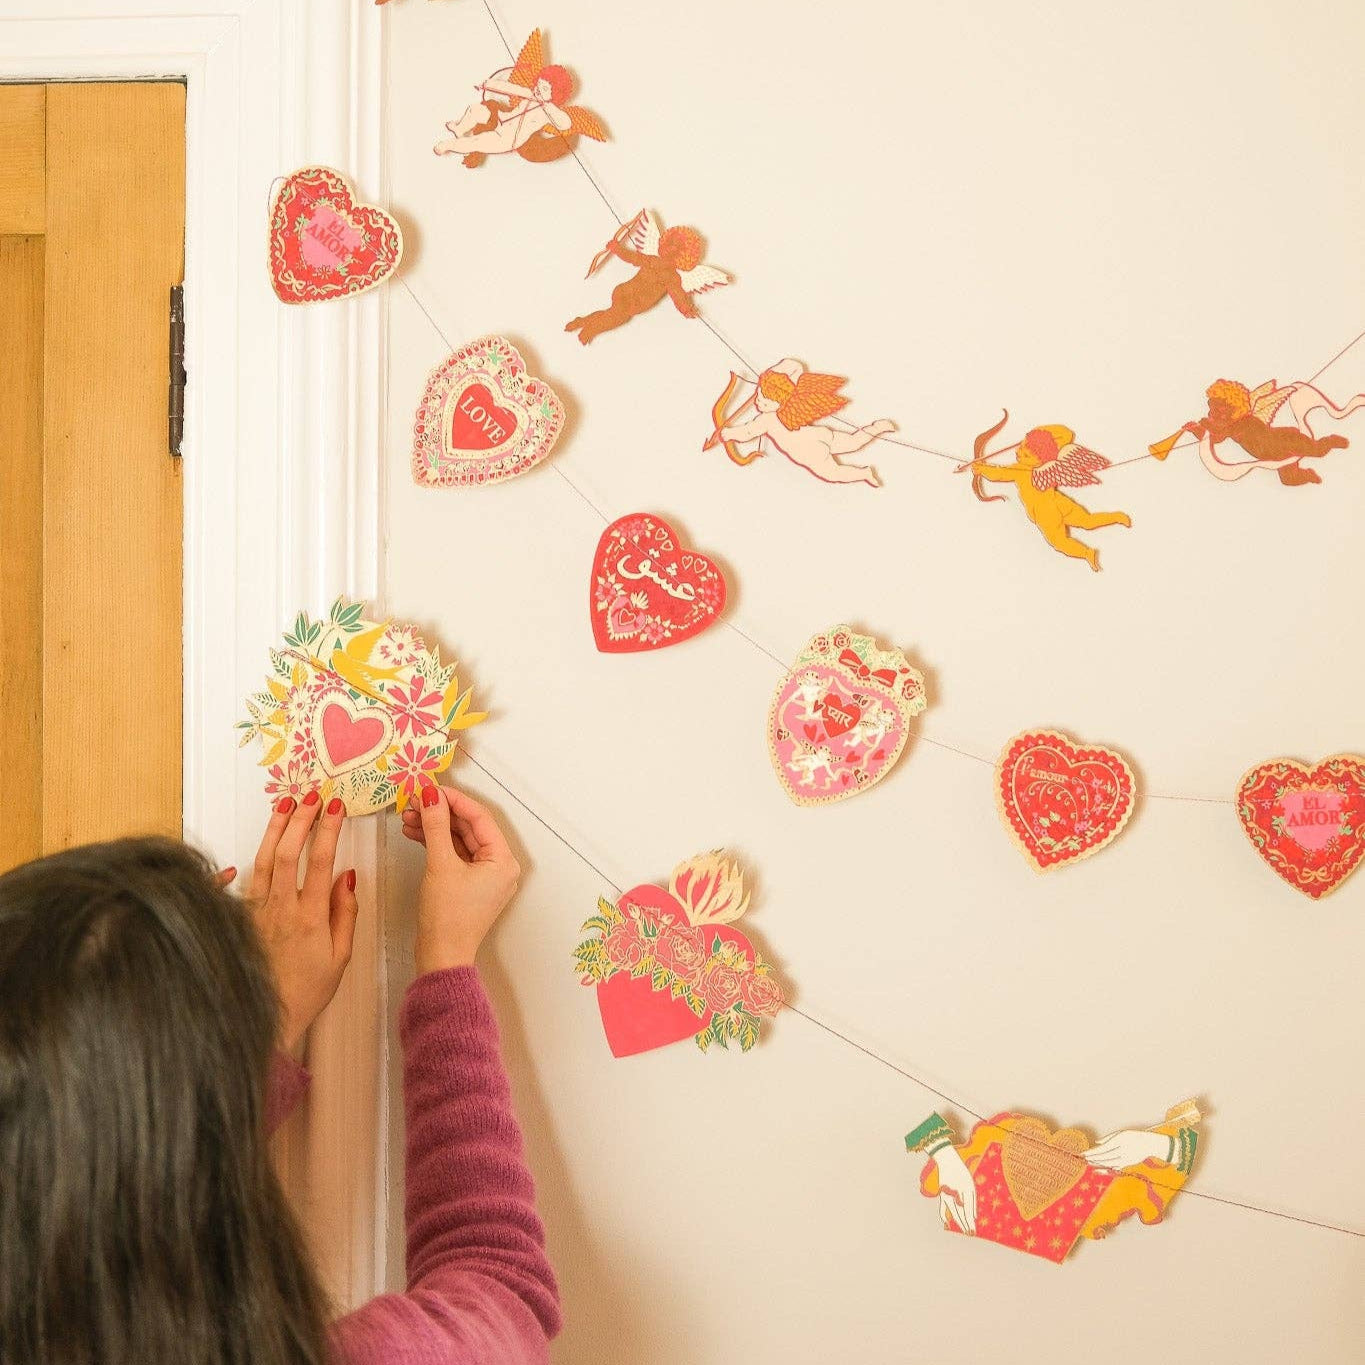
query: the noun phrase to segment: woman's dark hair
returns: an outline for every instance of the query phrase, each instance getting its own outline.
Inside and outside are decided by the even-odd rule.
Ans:
[[[132,839],[74,849],[30,863],[0,877],[0,1365],[319,1365],[325,1359],[324,1304],[267,1153],[264,1123],[265,1085],[279,1015],[270,970],[245,906],[218,886],[205,859],[181,843],[163,839]]]

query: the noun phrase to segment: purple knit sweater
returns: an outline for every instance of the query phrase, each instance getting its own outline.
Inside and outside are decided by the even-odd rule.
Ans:
[[[337,1365],[526,1365],[548,1361],[548,1344],[561,1322],[556,1278],[545,1254],[543,1227],[535,1211],[533,1182],[523,1159],[521,1135],[513,1113],[493,1012],[474,968],[466,967],[429,973],[417,979],[407,993],[399,1023],[403,1046],[406,1125],[407,1291],[380,1296],[335,1322],[331,1334]],[[270,1077],[267,1110],[272,1129],[288,1115],[308,1086],[308,1071],[280,1055]]]

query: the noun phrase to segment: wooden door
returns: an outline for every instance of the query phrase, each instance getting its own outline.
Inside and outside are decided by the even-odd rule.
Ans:
[[[7,740],[0,840],[0,869],[64,846],[131,833],[181,832],[181,478],[168,442],[169,299],[183,272],[185,195],[184,87],[178,83],[140,82],[0,86],[0,725]]]

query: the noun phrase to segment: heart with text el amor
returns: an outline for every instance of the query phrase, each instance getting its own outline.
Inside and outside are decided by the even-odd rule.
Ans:
[[[1236,804],[1241,825],[1260,857],[1291,887],[1316,900],[1330,893],[1355,871],[1365,852],[1365,758],[1340,753],[1311,766],[1284,758],[1256,765],[1239,782]]]
[[[713,624],[725,608],[726,582],[714,560],[685,546],[668,522],[650,514],[630,514],[612,523],[600,538],[592,566],[590,590],[591,623],[598,650],[609,653],[639,652],[662,648],[688,640]]]
[[[349,184],[337,172],[325,167],[308,167],[286,176],[272,203],[269,221],[268,259],[272,286],[279,300],[291,305],[354,296],[381,283],[393,273],[402,257],[402,234],[395,220],[380,208],[357,201]]]
[[[1126,760],[1116,751],[1097,745],[1083,746],[1057,731],[1030,731],[1012,738],[996,763],[995,778],[997,806],[1008,831],[1029,862],[1040,872],[1083,859],[1099,851],[1117,836],[1131,817],[1136,791],[1135,778]]]

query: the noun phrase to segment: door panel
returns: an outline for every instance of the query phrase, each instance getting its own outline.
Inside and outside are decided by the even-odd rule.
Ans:
[[[5,731],[25,735],[30,757],[22,784],[36,808],[16,828],[0,832],[0,866],[71,844],[129,833],[179,833],[181,802],[181,478],[167,440],[169,290],[182,279],[184,226],[184,87],[173,83],[73,84],[0,88],[0,136],[15,140],[43,127],[43,160],[27,157],[26,182],[43,185],[38,231],[3,236],[6,301],[41,293],[41,310],[5,314],[5,349],[28,356],[22,398],[14,380],[0,388],[6,611],[0,681]],[[32,356],[41,353],[39,445],[34,444]],[[35,227],[32,197],[16,221]]]

